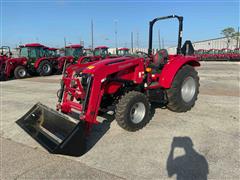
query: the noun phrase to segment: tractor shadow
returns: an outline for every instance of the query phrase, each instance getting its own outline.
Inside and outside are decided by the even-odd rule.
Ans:
[[[104,120],[103,122],[93,126],[93,128],[91,132],[90,136],[87,137],[86,142],[86,153],[92,149],[97,143],[107,132],[110,128],[111,124],[114,120],[115,118],[115,114],[112,115],[108,114],[105,113],[100,115]],[[165,104],[153,103],[151,103],[150,116],[150,122],[154,115],[157,108],[164,108],[165,106]]]
[[[194,145],[190,137],[174,137],[171,145],[171,149],[167,160],[166,167],[168,174],[169,178],[176,174],[176,179],[178,180],[191,179],[196,179],[207,180],[208,174],[209,174],[209,170],[208,163],[205,157],[196,151],[193,147]],[[179,148],[184,150],[185,154],[180,156],[175,157],[174,154],[174,149]]]
[[[85,147],[86,145],[85,153],[86,153],[92,149],[103,136],[107,133],[110,128],[111,124],[114,120],[115,119],[115,115],[105,114],[101,114],[100,116],[105,119],[102,121],[104,122],[94,125],[91,132],[89,136],[86,137],[86,142]]]

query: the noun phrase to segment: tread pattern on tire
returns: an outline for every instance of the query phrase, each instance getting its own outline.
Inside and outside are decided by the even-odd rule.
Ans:
[[[131,91],[122,96],[117,104],[116,109],[116,120],[119,126],[128,131],[136,131],[141,129],[149,123],[150,119],[150,106],[147,97],[142,93],[135,91]],[[147,103],[146,112],[144,119],[139,123],[137,124],[135,124],[129,121],[128,120],[129,112],[128,109],[131,103],[131,102],[135,100],[135,98],[139,98],[146,103]]]
[[[194,106],[197,99],[198,93],[199,95],[199,86],[200,88],[198,73],[193,67],[189,65],[185,65],[178,71],[173,81],[172,85],[170,89],[167,89],[168,104],[167,105],[168,109],[169,109],[175,112],[184,112],[188,111]],[[193,77],[196,81],[196,91],[194,96],[192,100],[188,103],[184,102],[181,97],[181,86],[184,79],[185,77],[186,79],[187,75],[189,75]]]
[[[14,77],[17,79],[25,78],[27,76],[27,72],[25,67],[23,66],[17,66],[14,70]],[[26,75],[23,77],[19,76],[18,72],[19,70],[20,69],[24,69],[26,71]]]
[[[38,65],[37,72],[38,72],[40,76],[47,76],[52,74],[52,69],[53,71],[52,66],[52,64],[47,60],[43,60],[45,61],[40,62],[39,67]],[[46,75],[45,72],[43,72],[43,70],[42,66],[46,63],[48,63],[50,66],[51,69]]]

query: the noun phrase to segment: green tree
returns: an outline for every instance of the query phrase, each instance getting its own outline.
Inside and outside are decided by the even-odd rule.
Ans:
[[[230,43],[232,39],[234,39],[238,41],[239,39],[239,35],[240,35],[238,31],[237,33],[233,27],[228,27],[224,29],[221,31],[222,36],[223,34],[227,39],[227,48],[228,48]]]
[[[224,37],[228,38],[232,37],[235,33],[235,29],[231,27],[229,27],[224,29],[221,31],[222,36],[223,34],[224,36]]]

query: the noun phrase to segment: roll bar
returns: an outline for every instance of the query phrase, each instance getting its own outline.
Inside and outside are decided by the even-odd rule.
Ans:
[[[181,52],[182,40],[183,22],[183,18],[184,17],[175,15],[171,15],[169,16],[160,17],[153,19],[153,20],[149,22],[149,40],[148,55],[150,56],[152,53],[152,45],[153,31],[153,27],[155,23],[156,22],[160,20],[170,19],[173,18],[177,18],[179,22],[178,38],[177,53],[178,54],[182,53]]]
[[[9,46],[2,46],[1,48],[0,46],[1,52],[1,54],[3,54],[3,50],[6,49],[8,50],[9,55],[11,55],[11,50]]]

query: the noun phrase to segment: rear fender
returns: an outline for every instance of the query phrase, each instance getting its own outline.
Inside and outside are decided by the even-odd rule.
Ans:
[[[37,69],[38,68],[40,63],[45,60],[49,60],[48,59],[44,57],[42,58],[37,59],[35,63],[34,64],[34,68]]]
[[[85,59],[89,59],[91,63],[92,62],[98,61],[102,59],[101,56],[83,56],[79,58],[77,62],[78,64],[82,64],[83,63]]]
[[[11,74],[13,71],[14,67],[14,63],[11,61],[7,61],[5,67],[4,72],[7,78],[11,76]]]
[[[13,58],[6,60],[6,62],[5,73],[7,77],[10,77],[16,67],[20,65],[25,66],[27,63],[27,59],[25,58]]]
[[[59,57],[57,60],[58,65],[58,69],[63,69],[63,67],[66,60],[66,63],[68,63],[72,64],[74,60],[72,56],[65,56],[63,57]]]
[[[200,64],[197,60],[196,57],[190,56],[186,57],[182,56],[178,57],[176,57],[168,62],[164,67],[159,77],[159,83],[161,87],[166,88],[170,88],[176,74],[181,67],[187,64],[193,66],[193,67],[200,66]]]

